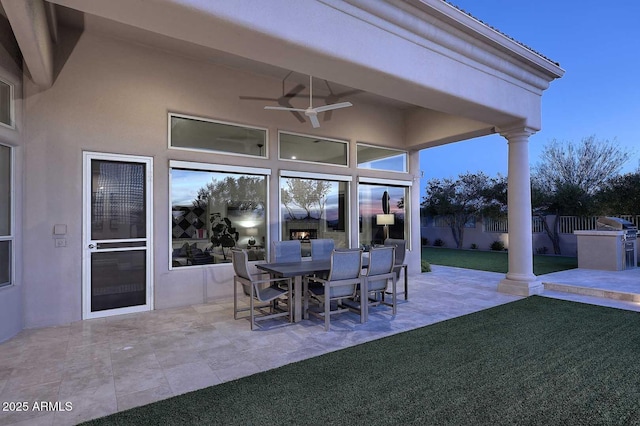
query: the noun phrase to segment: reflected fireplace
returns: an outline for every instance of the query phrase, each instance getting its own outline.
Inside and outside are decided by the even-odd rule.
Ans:
[[[300,240],[307,243],[310,239],[317,239],[317,230],[311,229],[290,229],[290,240]]]

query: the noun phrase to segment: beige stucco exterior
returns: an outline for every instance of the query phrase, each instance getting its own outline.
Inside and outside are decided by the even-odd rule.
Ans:
[[[519,150],[510,160],[517,164],[528,141],[517,128],[529,133],[540,128],[540,99],[549,82],[564,72],[556,65],[439,0],[419,1],[233,1],[208,2],[164,0],[155,2],[60,0],[50,3],[29,0],[29,6],[57,11],[58,19],[45,20],[15,9],[3,0],[12,27],[24,57],[23,71],[5,51],[0,66],[0,77],[11,80],[16,87],[16,130],[0,128],[0,143],[15,147],[15,285],[0,289],[0,341],[21,329],[66,323],[82,319],[82,154],[89,151],[148,156],[153,158],[154,240],[153,286],[156,309],[198,303],[231,296],[231,266],[215,265],[170,270],[168,161],[178,160],[272,169],[269,194],[279,194],[278,174],[282,170],[350,175],[351,245],[358,244],[357,185],[359,177],[410,181],[411,250],[407,255],[411,275],[420,272],[419,178],[418,150],[496,132],[518,136]],[[170,112],[268,128],[268,158],[261,159],[170,149],[167,142],[167,119]],[[354,107],[342,110],[316,130],[286,114],[263,110],[263,104],[239,99],[242,95],[273,97],[281,93],[283,76],[292,71],[302,76],[307,74],[364,92],[352,100]],[[350,167],[337,169],[321,165],[278,160],[277,135],[278,129],[350,141]],[[356,141],[409,151],[409,173],[398,173],[356,169]],[[524,263],[523,271],[512,271],[512,278],[532,279],[526,264],[532,248],[526,237],[521,251],[511,238],[510,251],[515,247],[514,269]],[[278,239],[278,196],[269,197],[270,239]],[[54,224],[67,224],[66,247],[54,247],[52,232]],[[33,43],[50,47],[51,51],[34,48]],[[527,174],[516,183],[526,186]],[[49,53],[55,66],[46,66]],[[57,31],[42,31],[54,25]]]

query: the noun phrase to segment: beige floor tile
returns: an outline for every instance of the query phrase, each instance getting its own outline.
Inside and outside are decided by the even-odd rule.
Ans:
[[[192,363],[179,365],[164,370],[165,375],[174,394],[177,395],[215,385],[223,382],[211,369],[207,363],[203,361]]]
[[[168,383],[160,386],[135,392],[117,395],[118,411],[121,411],[144,405],[174,396],[173,392]]]
[[[393,334],[420,327],[519,299],[495,291],[504,274],[433,266],[434,273],[410,277],[410,301],[400,298],[397,314],[394,318],[386,307],[372,309],[368,324],[360,324],[358,315],[348,314],[332,317],[332,332],[324,332],[323,322],[317,319],[291,324],[276,320],[265,322],[253,332],[247,319],[233,320],[232,303],[228,300],[192,306],[76,322],[68,326],[26,330],[0,345],[0,401],[59,401],[72,403],[73,411],[50,413],[42,412],[0,413],[0,425],[69,425],[221,382],[231,380]],[[546,296],[635,310],[640,310],[640,304],[611,299],[600,299],[582,295],[544,291]],[[560,275],[563,281],[590,276],[579,271]],[[603,279],[611,280],[615,275],[601,274],[590,281],[591,285],[601,285]],[[636,275],[626,273],[624,279],[636,279]],[[631,284],[623,282],[622,286],[627,289]]]

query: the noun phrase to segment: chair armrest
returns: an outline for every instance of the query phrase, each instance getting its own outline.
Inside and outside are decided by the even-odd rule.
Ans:
[[[289,277],[286,278],[282,277],[278,277],[274,278],[269,278],[254,280],[253,282],[256,284],[260,284],[278,282],[283,282],[285,281],[290,282],[293,280]],[[252,274],[252,276],[265,275],[265,273],[261,274]]]

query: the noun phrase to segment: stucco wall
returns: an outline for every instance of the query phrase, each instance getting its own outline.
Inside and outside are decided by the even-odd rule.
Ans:
[[[25,326],[33,327],[70,322],[81,318],[82,192],[82,150],[151,156],[154,160],[154,254],[155,308],[164,308],[231,296],[232,271],[229,265],[186,268],[169,271],[169,231],[168,164],[171,159],[237,165],[248,165],[245,158],[167,149],[167,115],[169,111],[260,126],[269,127],[269,159],[251,159],[253,166],[272,169],[270,209],[275,212],[278,206],[278,172],[280,168],[313,172],[327,172],[326,168],[313,164],[286,163],[277,161],[277,129],[370,143],[401,146],[404,128],[401,110],[361,103],[333,114],[331,121],[315,130],[308,123],[300,124],[290,114],[263,110],[264,102],[240,100],[239,95],[277,97],[283,88],[280,80],[218,66],[158,50],[85,33],[78,40],[51,89],[42,92],[30,83],[26,84],[26,113],[28,117],[25,146],[24,258],[28,264],[25,268]],[[55,248],[52,241],[53,224],[67,224],[67,247]],[[333,168],[331,172],[354,176],[351,190],[353,203],[357,178],[363,171]],[[367,171],[367,176],[401,178],[397,174]],[[351,225],[352,245],[357,241],[357,214]],[[270,220],[271,237],[277,236],[278,225],[272,213]],[[62,43],[73,43],[75,35],[62,31]],[[412,213],[418,218],[418,196],[416,192]],[[411,156],[412,167],[417,168],[418,157],[416,153]],[[420,232],[417,220],[413,225],[416,241]],[[351,164],[355,163],[355,142],[351,147]],[[408,258],[421,255],[416,249]],[[351,213],[358,210],[352,203]]]

